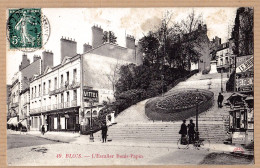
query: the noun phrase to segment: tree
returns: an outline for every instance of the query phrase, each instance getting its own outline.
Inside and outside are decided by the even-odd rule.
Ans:
[[[120,69],[119,74],[120,78],[119,79],[116,83],[115,85],[116,89],[115,96],[116,96],[123,92],[131,89],[131,87],[133,79],[133,74],[132,70],[135,65],[134,64],[130,64],[128,65],[122,65]]]
[[[140,39],[139,44],[141,45],[140,50],[143,54],[144,52],[144,65],[148,65],[149,66],[154,63],[159,62],[159,42],[157,38],[155,37],[154,33],[150,32],[149,31],[148,35],[147,35]]]
[[[253,54],[253,36],[254,38],[253,27],[254,22],[253,19],[253,10],[252,8],[248,8],[242,7],[238,9],[237,10],[235,21],[235,24],[232,33],[232,37],[234,40],[234,48],[232,48],[234,54],[240,56]]]
[[[191,68],[191,62],[197,62],[199,59],[201,55],[201,50],[203,50],[205,46],[202,45],[202,43],[206,42],[204,38],[199,38],[202,36],[200,35],[206,34],[206,30],[207,31],[202,25],[202,15],[200,14],[197,16],[193,10],[188,16],[187,19],[181,21],[180,26],[180,31],[182,38],[182,52],[183,56],[181,57],[184,57],[187,64],[187,69],[190,70]],[[209,40],[206,41],[209,42]]]
[[[111,69],[110,73],[106,74],[107,77],[110,82],[111,82],[113,91],[115,94],[115,86],[120,76],[120,68],[121,66],[118,59],[117,58],[117,63],[113,65],[113,64],[110,65],[110,69]]]
[[[103,37],[103,42],[105,43],[106,42],[114,44],[116,44],[117,40],[117,38],[114,33],[115,32],[109,31],[105,31]]]

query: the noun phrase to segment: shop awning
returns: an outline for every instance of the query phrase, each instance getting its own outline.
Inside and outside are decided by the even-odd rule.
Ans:
[[[14,118],[10,118],[7,123],[7,124],[16,126],[17,124],[18,126],[18,122],[17,117],[12,117]]]
[[[247,101],[252,100],[254,100],[254,97],[252,96],[248,96],[245,100]]]
[[[27,120],[25,119],[21,120],[20,119],[19,123],[23,124],[21,125],[27,128]]]
[[[7,122],[8,125],[12,120],[12,118],[10,118]]]
[[[226,100],[231,101],[235,98],[239,97],[243,98],[247,97],[247,95],[239,93],[234,93]]]

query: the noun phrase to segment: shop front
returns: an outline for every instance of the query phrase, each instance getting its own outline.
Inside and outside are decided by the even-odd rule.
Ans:
[[[56,111],[49,112],[46,116],[47,128],[48,131],[79,131],[79,113],[78,115],[79,108],[72,108],[70,109],[63,109]]]

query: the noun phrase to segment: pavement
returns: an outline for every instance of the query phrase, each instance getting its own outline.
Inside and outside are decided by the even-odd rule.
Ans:
[[[218,144],[211,144],[209,151],[202,148],[199,151],[191,146],[189,149],[178,149],[177,144],[163,143],[140,143],[122,142],[110,141],[106,143],[102,143],[96,135],[94,142],[89,142],[89,136],[70,133],[58,132],[48,132],[44,135],[41,135],[38,131],[34,131],[23,133],[8,130],[7,136],[16,139],[16,144],[21,144],[21,146],[12,147],[7,150],[7,160],[9,166],[64,166],[111,165],[193,165],[200,164],[210,153],[224,153],[231,154],[237,147],[232,145]],[[28,142],[26,146],[22,144],[27,139]],[[34,142],[36,141],[42,141],[38,143],[30,144],[30,142]]]
[[[79,133],[61,132],[48,132],[43,135],[38,131],[21,132],[17,131],[8,130],[8,134],[19,134],[30,135],[58,142],[68,143],[82,145],[106,146],[115,146],[134,147],[138,147],[159,148],[167,148],[178,149],[178,148],[177,144],[171,143],[159,143],[141,142],[135,143],[137,142],[133,142],[125,141],[127,142],[118,141],[114,141],[108,137],[108,141],[106,143],[102,143],[101,138],[98,134],[94,134],[94,142],[90,142],[90,136],[88,135],[80,135]],[[210,145],[210,151],[213,152],[219,152],[234,153],[234,151],[246,155],[254,155],[253,151],[248,150],[244,149],[241,145],[235,145],[225,144],[213,143],[211,144]],[[244,150],[243,152],[240,150]]]

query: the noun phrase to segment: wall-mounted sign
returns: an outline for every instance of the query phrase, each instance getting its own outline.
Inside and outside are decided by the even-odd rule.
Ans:
[[[253,57],[253,55],[246,55],[248,56],[244,56],[236,57],[236,65],[237,67],[244,63],[245,62],[249,59]]]
[[[238,66],[237,65],[236,72],[237,73],[246,72],[247,71],[253,69],[254,64],[254,60],[252,55],[251,57],[244,62]]]
[[[96,90],[83,89],[83,97],[84,101],[89,101],[98,102],[98,91]]]
[[[253,91],[254,80],[252,79],[254,79],[253,76],[254,75],[253,72],[247,71],[247,72],[236,74],[236,83],[237,91]]]

